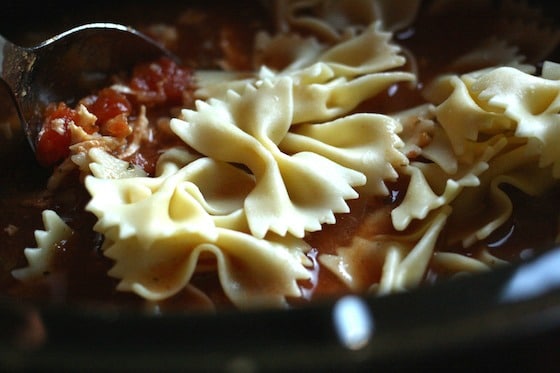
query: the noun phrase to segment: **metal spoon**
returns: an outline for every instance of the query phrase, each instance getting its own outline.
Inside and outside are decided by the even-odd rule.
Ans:
[[[62,101],[73,105],[77,100],[108,83],[109,79],[114,73],[128,69],[136,63],[166,55],[174,58],[170,53],[154,41],[130,27],[109,23],[93,23],[74,28],[51,38],[37,46],[29,48],[17,46],[0,35],[0,77],[9,89],[15,102],[22,127],[33,150],[35,150],[37,136],[41,128],[43,111],[48,103]]]

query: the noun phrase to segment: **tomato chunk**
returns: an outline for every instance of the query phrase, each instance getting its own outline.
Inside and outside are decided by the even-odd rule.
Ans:
[[[42,129],[39,134],[36,149],[36,157],[40,164],[46,167],[52,166],[66,158],[69,154],[69,147],[71,143],[71,134],[68,128],[69,123],[74,123],[77,119],[77,112],[63,103],[49,105],[46,110],[46,114]]]
[[[129,115],[132,109],[132,105],[125,95],[118,92],[111,88],[104,88],[95,95],[89,97],[84,100],[84,104],[90,113],[94,114],[98,118],[96,123],[99,127],[112,119],[122,114]]]
[[[96,117],[95,123],[84,116],[80,109],[72,109],[63,103],[49,105],[45,113],[45,119],[38,139],[36,152],[38,161],[45,166],[52,166],[69,156],[72,138],[69,125],[73,124],[81,128],[88,134],[92,135],[98,132],[103,135],[124,139],[132,133],[129,123],[129,117],[132,113],[133,107],[139,104],[149,106],[162,105],[174,105],[182,103],[184,91],[194,88],[191,70],[182,68],[169,58],[162,58],[155,61],[138,65],[134,68],[128,86],[136,94],[132,95],[124,94],[112,88],[105,88],[79,101],[86,107],[87,111]]]
[[[128,123],[128,118],[126,113],[122,113],[110,119],[100,125],[100,133],[104,135],[119,138],[124,138],[128,136],[132,131]]]
[[[171,104],[181,104],[183,97],[183,92],[188,88],[192,87],[193,81],[191,71],[181,67],[169,58],[163,57],[156,61],[139,65],[134,68],[130,83],[130,87],[137,92],[137,98],[140,103],[151,105],[166,103]]]

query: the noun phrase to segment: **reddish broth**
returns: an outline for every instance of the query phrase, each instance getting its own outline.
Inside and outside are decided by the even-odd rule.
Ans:
[[[3,244],[0,253],[0,293],[10,297],[54,303],[76,302],[144,306],[146,302],[133,294],[115,291],[117,281],[106,274],[112,264],[100,251],[103,238],[91,229],[96,219],[83,209],[89,197],[77,175],[69,179],[53,194],[44,188],[50,171],[39,166],[22,139],[17,137],[2,154],[4,158],[0,164],[0,208],[4,213],[0,215],[0,237]],[[224,59],[236,69],[248,69],[251,40],[256,29],[267,27],[267,21],[258,8],[246,5],[242,9],[196,8],[176,19],[179,40],[167,45],[180,56],[188,68],[217,67],[217,60]],[[390,197],[350,201],[351,213],[337,216],[337,224],[308,235],[307,240],[313,248],[309,255],[315,264],[313,280],[301,284],[305,299],[294,301],[294,305],[340,295],[349,291],[333,274],[321,268],[315,259],[319,254],[333,253],[337,246],[348,244],[355,233],[366,238],[381,232],[392,233],[389,217],[390,209],[398,205],[407,185],[406,179],[390,185]],[[508,192],[514,200],[515,211],[508,223],[488,239],[493,255],[511,261],[524,259],[552,246],[558,230],[557,213],[560,190],[555,190],[539,198],[531,198],[511,188]],[[140,104],[149,103],[148,115],[152,120],[181,102],[180,91],[193,88],[188,69],[179,70],[165,62],[157,72],[145,65],[137,66],[131,81],[135,87],[146,91],[146,95],[138,101],[130,101],[113,92],[102,91],[94,98],[87,98],[89,108],[106,122],[120,113],[136,113]],[[465,23],[483,20],[487,31],[491,29],[491,18],[458,15],[444,21],[423,17],[410,29],[396,35],[403,44],[419,57],[421,78],[418,88],[444,69],[447,61],[459,53],[459,45],[467,45],[480,36],[457,33],[468,25],[457,26],[459,21]],[[37,229],[42,229],[41,210],[54,209],[74,229],[73,237],[57,246],[56,264],[57,274],[45,274],[44,279],[33,284],[21,284],[10,275],[11,270],[26,266],[23,248],[37,246],[32,233]],[[400,85],[359,108],[385,113],[412,106],[420,101],[418,91]],[[63,135],[51,133],[47,127],[44,140],[39,142],[38,156],[43,165],[51,165],[63,158],[66,140]],[[141,151],[128,160],[152,172],[162,145],[174,141],[156,129],[154,141],[142,145]],[[204,273],[193,276],[192,283],[206,293],[219,308],[229,307],[230,303],[221,290],[215,273]],[[157,306],[166,309],[195,310],[208,307],[198,294],[186,290]],[[438,30],[442,35],[455,34],[460,35],[449,47],[449,39],[442,40],[439,46],[434,44],[430,22],[439,22],[449,33]],[[426,275],[426,283],[436,282],[446,277],[445,270],[432,265]],[[445,246],[443,241],[438,249],[471,255],[481,248],[476,245],[467,249]],[[363,264],[365,268],[375,269],[362,271],[371,280],[379,279],[381,263],[377,265]],[[47,114],[69,119],[73,114],[67,107],[56,106]],[[98,122],[92,131],[111,131]],[[360,225],[368,216],[376,224]]]

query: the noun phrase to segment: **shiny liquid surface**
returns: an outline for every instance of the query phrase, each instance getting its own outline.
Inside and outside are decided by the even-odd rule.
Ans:
[[[153,307],[132,294],[118,292],[114,289],[118,281],[105,275],[113,263],[100,252],[102,238],[91,229],[95,221],[93,216],[83,210],[89,198],[77,176],[68,181],[55,193],[47,192],[44,187],[50,171],[38,166],[22,141],[16,138],[1,153],[3,160],[0,166],[0,209],[5,212],[0,217],[0,238],[3,244],[0,260],[0,292],[14,298],[38,300],[50,303],[83,302],[88,303],[113,303],[138,307]],[[495,32],[491,17],[464,17],[457,13],[444,21],[423,16],[411,29],[397,35],[405,46],[418,56],[421,80],[416,91],[400,86],[393,87],[382,97],[366,104],[369,111],[388,113],[407,107],[420,101],[419,91],[433,76],[445,71],[447,61],[481,36],[457,32],[471,27],[467,22],[482,22],[481,33]],[[337,246],[347,244],[356,233],[365,238],[381,232],[392,233],[389,217],[389,210],[398,205],[407,185],[407,180],[389,185],[392,198],[350,201],[351,213],[338,216],[338,223],[308,236],[307,240],[314,249],[309,254],[315,264],[313,280],[301,284],[305,296],[303,300],[293,300],[294,305],[309,301],[340,296],[348,291],[336,277],[319,265],[315,259],[319,254],[332,253]],[[217,58],[225,56],[238,70],[248,67],[248,42],[257,28],[268,23],[256,9],[248,5],[242,12],[225,12],[209,9],[202,10],[214,21],[200,24],[178,24],[179,38],[174,50],[188,66],[196,69],[213,67]],[[496,257],[510,261],[527,259],[551,247],[558,232],[557,207],[560,196],[558,188],[538,198],[527,197],[513,188],[507,191],[513,197],[515,209],[510,220],[486,242]],[[56,265],[61,271],[33,285],[22,285],[11,276],[10,270],[26,266],[23,248],[35,246],[33,231],[42,228],[41,211],[47,208],[54,209],[74,227],[75,235],[57,248]],[[191,282],[205,292],[218,308],[227,308],[231,305],[220,289],[215,273],[197,274]],[[184,291],[156,307],[164,309],[198,310],[210,307],[200,294]],[[445,45],[436,45],[430,26],[431,22],[438,22],[455,37],[440,41]],[[143,162],[153,163],[158,153],[158,138],[156,134],[154,144],[144,144]],[[446,278],[446,272],[433,265],[426,274],[426,283],[433,283]],[[481,248],[476,245],[467,249],[448,246],[442,241],[437,248],[442,251],[453,251],[471,255]],[[380,263],[362,272],[370,280],[380,277]],[[366,226],[361,224],[366,218],[375,222]]]

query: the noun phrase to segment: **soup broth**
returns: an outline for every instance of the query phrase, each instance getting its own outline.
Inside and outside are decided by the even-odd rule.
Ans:
[[[34,155],[25,142],[7,96],[1,101],[6,118],[1,128],[0,198],[1,216],[0,292],[9,297],[49,303],[113,304],[151,309],[191,311],[268,306],[292,307],[349,293],[387,294],[437,282],[464,273],[476,273],[532,257],[559,242],[558,185],[560,159],[550,149],[550,138],[533,134],[526,123],[539,115],[500,102],[500,77],[490,79],[496,71],[543,85],[559,92],[542,63],[553,58],[560,31],[539,13],[511,4],[475,6],[468,17],[463,17],[467,2],[428,2],[401,14],[372,14],[365,21],[352,12],[358,2],[330,2],[307,8],[297,2],[177,5],[177,12],[158,10],[149,21],[140,16],[129,22],[165,45],[181,59],[180,74],[187,74],[178,100],[140,97],[131,71],[116,78],[112,89],[130,99],[126,122],[132,133],[123,135],[120,147],[104,148],[102,155],[65,149],[57,159],[50,159],[52,148]],[[173,177],[198,163],[204,172],[183,180],[175,193],[183,204],[178,209],[169,201],[170,224],[160,218],[152,207],[128,213],[124,206],[109,227],[103,223],[117,202],[103,202],[103,193],[134,195],[122,206],[132,205],[148,187],[156,195],[155,180]],[[283,178],[275,187],[284,188],[295,213],[284,222],[275,220],[280,210],[267,214],[278,195],[271,192],[256,209],[249,198],[270,175],[268,167],[276,167]],[[363,93],[363,98],[331,115],[316,114],[312,106],[317,97],[307,93],[304,78],[323,88],[348,84],[348,90],[327,100],[328,109]],[[128,164],[130,183],[111,184],[112,177],[93,175],[90,166],[105,154]],[[53,211],[72,232],[43,248],[39,240],[56,220],[44,219],[44,210]],[[346,193],[332,198],[314,184],[300,185],[299,179],[314,169],[323,169],[311,181],[330,179]],[[269,151],[261,164],[276,156],[274,166],[261,166],[259,152],[243,158],[230,144],[253,144],[247,133]],[[182,224],[200,211],[193,206],[192,184],[199,188],[208,205],[202,223]],[[379,51],[362,57],[350,43],[368,37],[367,46],[378,43]],[[286,113],[269,114],[293,98],[289,125],[278,124]],[[334,208],[305,204],[322,192]],[[33,248],[41,249],[47,263],[32,267]],[[468,114],[481,126],[462,134]],[[90,136],[120,137],[97,126]],[[387,168],[378,186],[369,186],[381,166]],[[560,128],[558,122],[535,119],[534,125]],[[359,150],[364,168],[352,167],[352,158]],[[136,68],[141,71],[162,67],[160,60]],[[393,157],[393,161],[366,162],[380,154]],[[312,68],[335,76],[321,82]],[[232,143],[215,146],[213,140],[222,135]],[[205,177],[213,172],[230,175],[208,181]],[[299,231],[297,220],[314,221]],[[250,123],[271,122],[255,131]],[[146,127],[141,135],[134,134],[142,120]],[[460,100],[461,94],[473,100],[465,107]],[[479,94],[493,91],[495,102]],[[189,276],[185,274],[192,260],[196,268]],[[304,173],[282,173],[289,166]],[[303,163],[308,152],[315,152],[313,160]],[[168,224],[176,235],[163,236]],[[342,13],[340,24],[328,16]],[[212,122],[222,114],[223,128]],[[35,268],[21,275],[13,275],[23,268]],[[390,128],[371,135],[381,124]],[[526,159],[515,155],[524,146]],[[337,128],[324,135],[319,128]],[[211,234],[199,227],[213,225]],[[348,57],[340,56],[336,48],[346,51]],[[202,131],[217,126],[209,136]],[[266,101],[267,88],[274,100]],[[125,237],[126,228],[137,232]],[[364,133],[346,135],[354,129]]]

